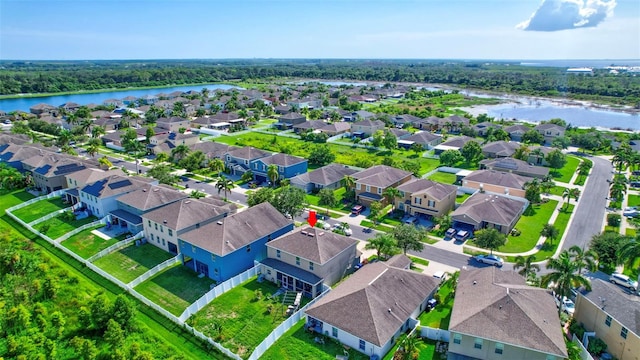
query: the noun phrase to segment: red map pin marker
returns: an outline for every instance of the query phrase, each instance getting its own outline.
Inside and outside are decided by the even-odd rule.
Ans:
[[[309,211],[308,222],[311,227],[314,227],[317,221],[316,215],[316,211],[315,210],[311,210]]]

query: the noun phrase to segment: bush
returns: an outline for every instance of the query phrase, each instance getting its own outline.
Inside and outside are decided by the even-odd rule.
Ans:
[[[515,237],[516,237],[521,235],[521,231],[515,228],[514,227],[511,231],[511,235]]]
[[[607,214],[607,222],[608,226],[616,227],[620,226],[621,220],[621,215],[619,214],[615,214],[609,213],[611,214]]]
[[[587,350],[591,353],[596,355],[600,355],[602,353],[607,349],[607,345],[604,341],[599,338],[590,338],[590,339]]]
[[[583,326],[575,321],[575,319],[572,319],[569,327],[569,331],[576,336],[577,336],[579,340],[582,340],[585,330]]]

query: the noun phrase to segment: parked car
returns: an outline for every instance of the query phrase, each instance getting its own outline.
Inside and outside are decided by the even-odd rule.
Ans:
[[[354,215],[358,215],[365,210],[365,207],[362,205],[356,205],[352,207],[351,212]]]
[[[453,238],[455,235],[457,231],[453,228],[449,228],[445,233],[445,238]]]
[[[574,302],[570,299],[566,297],[562,297],[562,301],[559,296],[556,295],[555,298],[556,306],[561,309],[561,311],[566,313],[570,315],[573,315],[575,310],[575,306]]]
[[[439,280],[439,282],[443,282],[446,278],[446,272],[442,271],[438,271],[433,274],[433,277]]]
[[[631,279],[627,276],[623,274],[618,273],[614,273],[610,276],[609,280],[611,283],[619,285],[625,287],[634,292],[638,290],[638,282]]]
[[[338,223],[336,223],[335,225],[334,223],[332,230],[334,231],[339,230],[345,233],[344,234],[344,235],[349,236],[351,236],[353,232],[352,232],[351,228],[348,228],[342,229],[342,224]]]
[[[459,242],[463,242],[467,240],[469,238],[470,234],[470,232],[465,230],[460,230],[456,232],[455,236],[455,240]]]
[[[413,216],[410,216],[406,218],[402,221],[406,224],[416,224],[418,220],[417,218]]]
[[[317,227],[319,227],[325,230],[329,230],[331,229],[331,225],[329,223],[322,221],[317,221],[316,226]]]
[[[491,265],[498,267],[502,267],[504,262],[503,259],[495,255],[477,255],[476,257],[475,255],[475,260],[481,263]]]
[[[427,312],[431,310],[436,307],[437,303],[437,300],[433,298],[431,299],[429,299],[427,303],[426,310]]]

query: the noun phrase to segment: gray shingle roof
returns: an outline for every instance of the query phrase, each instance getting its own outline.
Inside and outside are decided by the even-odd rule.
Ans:
[[[327,262],[337,255],[350,247],[355,246],[358,241],[345,236],[322,229],[306,226],[298,229],[294,232],[269,242],[268,246],[308,260],[320,265]]]
[[[259,159],[267,165],[272,164],[277,165],[285,167],[294,165],[303,162],[308,161],[303,158],[281,153],[277,153],[270,156]]]
[[[248,146],[249,147],[234,148],[230,148],[227,153],[228,154],[233,157],[243,159],[252,160],[264,157],[271,155],[269,152],[258,149]]]
[[[437,286],[436,279],[410,270],[406,270],[388,266],[380,261],[364,266],[307,310],[307,315],[336,327],[370,343],[380,346],[384,345],[403,325],[414,311],[430,296]]]
[[[600,279],[595,278],[591,280],[591,291],[583,290],[579,293],[596,306],[601,308],[603,311],[616,320],[629,330],[640,336],[640,297],[623,291],[616,285],[612,284]],[[601,299],[605,299],[604,304]]]
[[[486,168],[504,172],[508,172],[515,171],[529,174],[534,175],[537,177],[543,177],[549,174],[549,168],[540,166],[529,165],[526,161],[521,160],[512,158],[499,158],[495,159],[487,159],[480,161],[480,164],[486,167]]]
[[[84,184],[88,184],[105,178],[110,176],[115,175],[125,176],[124,172],[118,168],[106,171],[100,169],[88,168],[83,170],[75,172],[66,176],[68,179],[72,179],[80,183]]]
[[[496,142],[491,142],[487,144],[482,147],[482,151],[486,153],[492,153],[497,155],[495,156],[512,156],[515,152],[520,146],[520,144],[515,142],[495,141]]]
[[[520,124],[516,124],[516,125],[509,126],[504,128],[505,131],[510,134],[513,133],[524,133],[532,129],[531,127],[524,125]]]
[[[333,184],[342,180],[346,176],[350,176],[358,171],[339,164],[330,164],[307,173],[301,174],[295,177],[301,179],[304,183],[309,182],[320,185],[328,185]]]
[[[352,175],[355,180],[359,183],[367,185],[385,188],[392,185],[405,178],[413,174],[410,172],[384,165],[377,165],[367,169],[363,170]]]
[[[139,188],[151,182],[155,181],[154,179],[138,177],[132,177],[116,175],[113,175],[108,177],[86,185],[81,190],[81,191],[93,196],[100,198],[105,198],[129,192]]]
[[[222,158],[225,153],[238,148],[225,144],[208,141],[204,141],[206,142],[201,142],[194,144],[189,147],[191,151],[201,151],[209,158]]]
[[[512,271],[503,271],[492,267],[480,269],[461,269],[449,328],[450,331],[535,350],[564,358],[568,356],[556,307],[553,299],[545,289],[527,286],[523,277]]]
[[[480,183],[495,185],[516,189],[523,189],[526,183],[532,181],[534,178],[519,175],[511,173],[493,170],[476,170],[464,178],[463,181],[474,181]]]
[[[525,204],[525,200],[520,201],[512,198],[484,193],[476,193],[470,197],[459,207],[451,214],[452,218],[456,220],[462,220],[467,216],[477,223],[484,221],[494,224],[505,225],[510,225],[519,215]]]
[[[248,245],[253,242],[277,231],[292,224],[291,220],[287,219],[270,204],[265,202],[235,214],[231,215],[216,222],[212,222],[200,227],[201,228],[191,230],[181,235],[180,239],[199,247],[219,256],[224,256]]]
[[[458,136],[460,137],[455,137],[441,144],[441,145],[446,146],[462,148],[468,141],[474,141],[478,142],[478,140],[467,136]]]
[[[397,189],[401,191],[410,193],[414,195],[422,193],[428,194],[434,198],[440,200],[445,198],[450,195],[455,195],[457,191],[457,187],[453,185],[449,185],[440,183],[425,179],[414,179],[410,181],[399,186]]]
[[[193,199],[186,199],[172,203],[149,212],[143,215],[143,219],[148,219],[157,223],[165,224],[169,228],[179,231],[190,226],[210,220],[226,213],[231,213],[230,209],[210,204],[206,202]]]
[[[319,120],[313,120],[309,121],[306,121],[302,123],[293,126],[294,129],[319,129],[327,125],[328,124],[323,121]]]
[[[405,140],[410,141],[412,141],[423,144],[427,144],[430,143],[435,140],[441,138],[441,136],[433,134],[433,133],[427,131],[423,131],[414,134],[406,138]]]
[[[131,206],[136,209],[145,211],[159,207],[189,197],[184,193],[165,185],[153,185],[147,184],[141,188],[121,196],[117,200],[122,203]]]

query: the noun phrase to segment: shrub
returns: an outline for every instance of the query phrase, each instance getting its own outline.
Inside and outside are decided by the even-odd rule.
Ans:
[[[602,353],[607,349],[607,345],[604,341],[599,338],[590,338],[590,339],[587,350],[591,353],[596,355],[600,355]]]
[[[576,336],[577,336],[579,340],[582,340],[585,330],[583,326],[575,321],[573,318],[569,327],[569,331]]]
[[[516,237],[521,235],[521,231],[515,228],[514,227],[511,231],[511,235]]]
[[[608,226],[616,227],[620,226],[621,220],[621,216],[620,214],[616,214],[610,213],[611,214],[607,214],[607,222]]]

